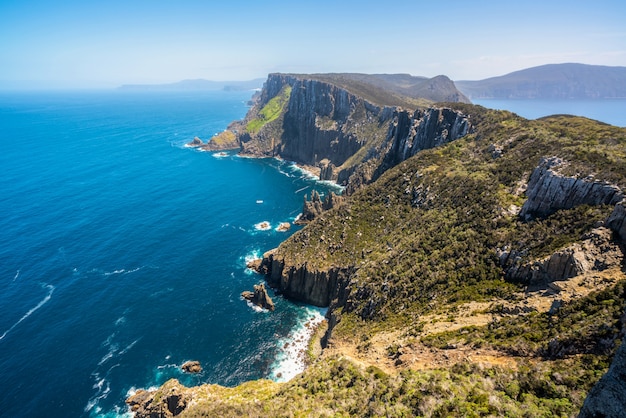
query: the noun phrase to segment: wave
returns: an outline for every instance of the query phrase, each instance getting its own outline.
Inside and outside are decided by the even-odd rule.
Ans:
[[[14,281],[18,278],[20,274],[20,270],[18,269],[12,281]]]
[[[104,276],[108,276],[120,274],[128,274],[136,272],[145,267],[143,265],[142,267],[138,267],[130,270],[122,269],[115,270],[111,272],[104,272],[103,274]]]
[[[261,313],[269,313],[270,311],[255,304],[248,300],[246,300],[246,304],[253,310],[256,312]],[[241,300],[245,300],[243,297],[240,297]]]
[[[49,291],[47,295],[35,306],[27,312],[14,324],[0,336],[0,340],[4,339],[4,337],[22,322],[40,308],[51,299],[52,294],[55,289],[56,288],[52,285],[45,284],[45,286]]]
[[[301,318],[287,337],[277,341],[279,351],[274,362],[271,367],[270,379],[281,382],[288,381],[306,369],[306,353],[309,342],[316,328],[325,320],[326,308],[305,307],[302,313]]]

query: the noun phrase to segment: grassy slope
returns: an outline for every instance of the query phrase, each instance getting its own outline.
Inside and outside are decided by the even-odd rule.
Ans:
[[[433,364],[425,369],[408,368],[384,371],[373,364],[360,365],[340,351],[320,357],[305,373],[288,383],[259,382],[230,389],[212,387],[217,395],[199,395],[199,402],[187,410],[183,416],[240,416],[575,416],[589,387],[603,374],[623,330],[620,317],[626,303],[624,281],[565,304],[555,315],[539,312],[497,320],[491,323],[443,333],[426,332],[423,320],[435,314],[453,316],[464,303],[475,301],[496,303],[520,300],[520,286],[503,281],[494,248],[508,244],[527,253],[529,261],[577,240],[610,212],[608,207],[582,207],[559,212],[544,220],[522,223],[507,208],[524,203],[519,189],[541,157],[556,155],[571,163],[568,169],[584,178],[589,174],[626,187],[626,130],[579,118],[557,116],[529,122],[507,112],[496,112],[473,106],[453,105],[471,115],[476,133],[438,149],[426,151],[388,171],[375,183],[354,194],[349,201],[328,212],[286,241],[279,251],[294,264],[307,262],[310,269],[324,269],[334,266],[354,266],[358,269],[351,282],[352,295],[331,338],[331,347],[345,342],[366,353],[377,336],[395,330],[403,337],[386,348],[391,359],[405,351],[424,347],[447,359],[446,350],[459,344],[475,351],[489,349],[509,359],[501,364],[487,364],[465,359],[444,367]],[[492,157],[492,144],[502,149],[501,158]]]

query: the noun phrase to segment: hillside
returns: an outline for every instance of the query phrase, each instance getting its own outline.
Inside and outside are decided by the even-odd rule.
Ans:
[[[551,64],[526,69],[510,73],[502,76],[473,81],[454,81],[458,88],[471,99],[493,98],[498,99],[583,99],[626,98],[626,67],[614,67],[568,63],[566,64]]]
[[[328,307],[327,322],[309,348],[310,368],[290,382],[253,381],[231,389],[209,384],[187,389],[172,380],[155,392],[141,392],[128,401],[141,418],[157,410],[180,416],[577,416],[587,393],[606,371],[625,333],[626,277],[624,270],[624,244],[626,240],[626,130],[579,117],[557,116],[530,121],[509,113],[461,103],[449,103],[444,106],[408,112],[397,108],[381,112],[369,122],[384,129],[363,131],[371,135],[370,159],[357,165],[347,182],[346,196],[321,209],[306,227],[264,255],[259,269],[275,292],[291,299]],[[335,118],[323,124],[367,122],[368,118],[350,119],[355,109],[367,109],[375,115],[376,108],[316,80],[296,80],[275,76],[265,84],[261,98],[264,108],[276,98],[266,117],[289,120],[288,111],[319,122],[321,112],[331,109]],[[325,107],[330,101],[292,100],[297,87],[348,105]],[[247,123],[259,118],[253,109]],[[357,130],[352,141],[364,141]],[[358,172],[372,174],[365,182]],[[285,113],[274,111],[287,102]],[[338,134],[334,141],[347,140]]]

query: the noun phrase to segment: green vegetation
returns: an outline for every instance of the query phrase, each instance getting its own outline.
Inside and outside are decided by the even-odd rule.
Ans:
[[[249,386],[241,396],[237,390],[212,386],[213,395],[205,395],[204,400],[189,407],[180,417],[222,416],[227,417],[241,416],[304,417],[446,417],[457,416],[470,417],[493,416],[522,417],[551,416],[574,416],[586,392],[592,384],[583,370],[572,369],[569,361],[561,361],[545,364],[521,363],[516,370],[502,367],[487,367],[466,362],[460,363],[450,368],[421,371],[406,370],[396,375],[390,375],[373,366],[363,369],[346,359],[335,357],[316,364],[291,382],[280,385],[263,382],[258,385],[258,391],[250,391]]]
[[[250,133],[258,133],[261,128],[267,124],[277,119],[282,113],[289,100],[291,92],[291,86],[285,85],[278,95],[271,99],[258,113],[257,117],[249,121],[245,129]]]
[[[402,335],[401,340],[385,342],[382,356],[397,359],[408,345],[439,353],[458,346],[469,350],[490,350],[508,359],[497,367],[468,359],[423,370],[400,367],[392,373],[369,364],[363,365],[339,355],[317,357],[311,345],[307,351],[312,365],[298,377],[284,384],[261,381],[227,389],[212,385],[196,388],[195,400],[180,416],[372,417],[377,416],[399,417],[496,416],[522,417],[576,416],[587,392],[606,370],[624,332],[622,317],[626,306],[626,281],[618,282],[611,287],[571,301],[550,313],[538,312],[506,316],[505,303],[523,303],[523,285],[507,282],[496,249],[508,248],[519,253],[524,262],[532,262],[581,240],[582,236],[605,221],[612,208],[605,206],[582,206],[559,211],[543,219],[522,222],[516,214],[525,199],[523,191],[529,176],[542,157],[558,156],[567,162],[561,173],[582,178],[590,176],[626,189],[626,130],[582,118],[556,116],[530,122],[511,113],[456,103],[449,105],[470,116],[474,133],[444,146],[425,151],[385,172],[376,182],[362,188],[285,241],[274,254],[289,266],[303,266],[312,271],[349,270],[348,296],[334,300],[331,342],[350,344],[360,353],[371,350],[379,333]],[[454,322],[465,303],[478,301],[492,307],[481,312],[494,314],[492,323],[428,335],[429,318],[438,315],[445,324]],[[264,106],[246,128],[252,133],[281,115],[290,93],[286,89]],[[380,138],[374,123],[348,127],[366,142]],[[331,120],[319,120],[320,126],[331,127]],[[362,94],[377,95],[374,90]]]
[[[546,312],[507,318],[484,327],[471,327],[432,335],[422,338],[422,342],[428,346],[442,348],[451,344],[467,344],[479,347],[489,347],[519,356],[535,356],[553,359],[558,359],[581,354],[593,354],[606,361],[606,356],[612,353],[623,329],[623,324],[620,319],[626,306],[626,282],[621,281],[611,288],[599,292],[595,292],[586,297],[570,302],[551,314]]]

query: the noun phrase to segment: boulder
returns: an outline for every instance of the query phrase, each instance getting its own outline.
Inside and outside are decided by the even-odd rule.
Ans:
[[[267,310],[272,311],[275,309],[274,303],[268,294],[265,288],[264,284],[254,285],[254,292],[246,291],[242,292],[241,296],[245,299],[258,306]]]
[[[156,417],[169,418],[177,416],[182,413],[190,401],[190,397],[187,392],[187,389],[176,380],[172,379],[155,391],[138,390],[135,394],[129,397],[126,401],[134,415],[135,418],[149,418]]]
[[[281,232],[285,232],[289,230],[291,226],[292,225],[288,222],[284,222],[280,223],[277,229],[277,231]]]
[[[194,374],[202,372],[202,367],[199,361],[187,361],[181,365],[181,369],[185,372]]]
[[[204,145],[204,143],[200,138],[196,136],[192,141],[186,144],[187,146],[192,147],[199,147],[203,145]]]

